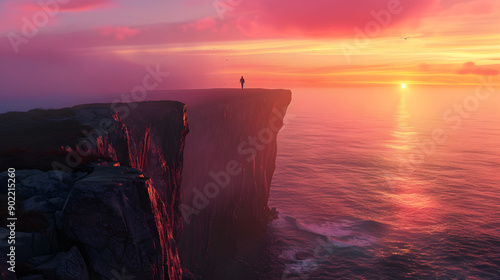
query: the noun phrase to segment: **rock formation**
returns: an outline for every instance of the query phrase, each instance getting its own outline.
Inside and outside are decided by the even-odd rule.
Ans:
[[[33,110],[25,113],[13,112],[0,115],[0,130],[5,137],[0,140],[0,185],[6,185],[8,168],[16,168],[16,253],[16,274],[6,271],[5,258],[9,249],[4,241],[9,235],[8,229],[0,228],[2,242],[0,271],[4,279],[182,279],[195,279],[200,278],[181,266],[181,261],[189,270],[210,278],[210,267],[217,266],[217,259],[229,256],[238,249],[239,242],[260,232],[274,215],[267,205],[270,184],[274,170],[277,145],[276,138],[292,93],[282,90],[203,90],[171,93],[168,98],[182,101],[187,104],[171,101],[151,101],[128,104],[91,104],[56,110]],[[0,198],[6,200],[6,188],[2,186]],[[161,95],[156,99],[165,99],[165,93],[157,92],[150,96]],[[2,209],[0,216],[5,220],[7,213]]]

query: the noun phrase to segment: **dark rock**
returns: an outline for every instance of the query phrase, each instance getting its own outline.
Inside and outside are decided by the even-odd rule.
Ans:
[[[83,246],[85,254],[89,267],[99,275],[108,279],[112,279],[117,271],[121,271],[125,266],[129,275],[142,279],[168,279],[168,269],[174,269],[178,264],[178,258],[173,258],[177,263],[173,263],[171,258],[178,253],[168,240],[173,238],[173,231],[168,226],[168,216],[161,201],[149,181],[137,180],[139,171],[120,166],[108,167],[97,166],[93,173],[78,181],[73,186],[64,208],[55,215],[59,230],[71,240],[75,241]],[[166,224],[156,224],[162,222]]]
[[[24,264],[25,267],[31,270],[36,269],[34,268],[48,262],[56,257],[56,254],[51,254],[53,255],[46,255],[33,257],[27,260]]]
[[[19,279],[20,280],[44,280],[46,279],[42,276],[44,275],[28,275],[30,276],[26,276]]]
[[[11,266],[7,263],[7,257],[8,251],[0,250],[0,275],[2,280],[17,280],[16,273],[10,271],[7,269]],[[18,270],[19,268],[16,263],[16,268],[14,269]]]
[[[182,269],[183,273],[182,276],[182,280],[202,280],[202,277],[198,275],[194,274],[187,269],[185,268]]]
[[[47,237],[38,232],[32,232],[28,233],[24,232],[16,232],[16,264],[20,267],[28,259],[38,255],[43,255],[50,254],[52,251]],[[0,247],[3,252],[8,252],[10,245],[6,241],[9,234],[9,230],[5,228],[0,228],[0,240],[2,241]]]
[[[53,258],[49,261],[45,263],[39,265],[34,268],[34,271],[44,275],[45,278],[53,280],[89,280],[89,276],[85,262],[82,257],[79,251],[76,247],[72,247],[69,252],[60,252]]]
[[[270,210],[270,214],[273,219],[278,219],[279,217],[279,211],[274,207]]]

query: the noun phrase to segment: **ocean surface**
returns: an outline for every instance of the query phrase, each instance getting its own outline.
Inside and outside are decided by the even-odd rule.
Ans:
[[[244,272],[238,279],[500,279],[500,88],[491,93],[484,87],[451,88],[411,87],[405,88],[342,88],[317,90],[305,89],[293,89],[293,100],[278,139],[279,146],[276,171],[273,178],[269,206],[278,208],[280,218],[272,222],[263,238],[252,243],[231,269]]]

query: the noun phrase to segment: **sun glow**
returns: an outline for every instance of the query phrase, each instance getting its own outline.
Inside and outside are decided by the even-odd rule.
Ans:
[[[402,85],[401,83],[401,88],[404,88],[402,89],[406,88],[406,84],[404,82]]]

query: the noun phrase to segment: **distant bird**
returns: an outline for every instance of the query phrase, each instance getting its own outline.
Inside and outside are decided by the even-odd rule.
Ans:
[[[409,39],[410,38],[421,37],[420,33],[419,35],[405,36],[403,34],[401,38],[405,40]]]

